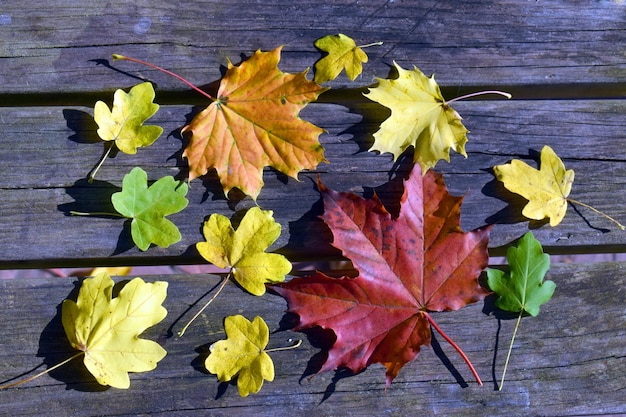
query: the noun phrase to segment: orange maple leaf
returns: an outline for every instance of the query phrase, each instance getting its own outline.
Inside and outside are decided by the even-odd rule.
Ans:
[[[190,140],[183,154],[189,161],[189,181],[206,174],[211,167],[216,169],[226,195],[235,187],[256,200],[263,185],[262,171],[265,166],[270,166],[295,179],[301,170],[314,168],[321,162],[326,162],[318,137],[324,130],[298,117],[298,112],[327,89],[305,78],[308,70],[296,74],[284,73],[278,69],[281,47],[268,52],[256,51],[251,58],[235,67],[230,61],[225,75],[221,80],[216,100],[200,113],[182,129],[183,133],[191,132]]]

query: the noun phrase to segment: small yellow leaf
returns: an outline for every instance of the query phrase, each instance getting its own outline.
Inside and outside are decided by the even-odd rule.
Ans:
[[[391,152],[396,160],[409,146],[414,146],[414,161],[420,164],[423,175],[429,169],[435,166],[438,160],[443,159],[449,162],[449,152],[451,148],[466,157],[465,147],[468,131],[462,123],[460,115],[445,102],[438,86],[433,77],[427,78],[416,66],[412,71],[404,69],[394,62],[399,75],[397,79],[378,79],[379,86],[370,89],[366,97],[391,109],[391,116],[381,124],[380,128],[374,135],[375,141],[370,151],[375,150],[382,153]]]
[[[159,105],[153,102],[155,93],[151,83],[145,82],[134,86],[127,94],[122,90],[116,90],[112,110],[104,102],[98,101],[94,107],[94,119],[99,126],[97,133],[103,141],[114,141],[119,150],[128,154],[135,154],[138,147],[150,146],[162,134],[163,130],[160,126],[150,125],[144,127],[143,123],[158,111]]]
[[[246,290],[252,294],[259,296],[265,294],[265,282],[284,282],[285,275],[291,271],[292,265],[283,255],[264,252],[280,236],[281,226],[273,220],[273,212],[262,210],[257,207],[252,207],[245,215],[235,232],[229,219],[219,214],[212,214],[208,220],[204,223],[203,232],[206,241],[197,243],[196,248],[202,257],[220,268],[232,267],[234,279]]]
[[[160,322],[167,314],[166,309],[161,305],[166,296],[167,282],[146,283],[139,277],[132,279],[122,288],[117,297],[112,298],[114,283],[108,274],[105,272],[83,281],[76,301],[64,300],[62,307],[62,323],[71,346],[85,353],[84,364],[100,384],[121,388],[128,388],[131,383],[127,372],[143,372],[153,370],[159,362],[167,353],[158,343],[137,337],[146,329]]]
[[[261,389],[264,380],[273,381],[274,377],[274,367],[270,356],[264,351],[269,339],[269,329],[261,317],[257,316],[252,322],[240,315],[226,317],[225,322],[226,340],[221,340],[213,344],[210,348],[210,353],[205,362],[205,366],[208,371],[217,375],[219,381],[227,382],[237,375],[237,384],[239,393],[243,398],[252,393],[256,393]]]
[[[520,195],[529,201],[522,211],[523,215],[530,219],[541,220],[549,217],[551,226],[556,226],[561,222],[565,215],[568,203],[567,198],[569,196],[575,175],[573,170],[566,170],[562,161],[549,146],[543,146],[540,157],[540,170],[536,169],[519,160],[514,160],[507,164],[495,166],[494,171],[497,179],[503,182],[504,186],[510,191]]]
[[[362,71],[362,63],[368,62],[368,55],[359,47],[358,47],[353,39],[343,34],[325,36],[315,41],[314,45],[322,51],[328,52],[328,55],[318,61],[315,65],[315,74],[314,81],[319,84],[335,79],[341,72],[344,68],[348,77],[352,82]]]

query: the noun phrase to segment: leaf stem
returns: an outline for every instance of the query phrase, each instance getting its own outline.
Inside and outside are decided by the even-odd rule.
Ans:
[[[137,59],[117,54],[113,54],[112,56],[114,60],[125,60],[137,63],[153,68],[169,75],[181,81],[190,87],[204,96],[208,98],[212,101],[215,101],[216,99],[206,92],[197,87],[189,81],[182,77],[170,71],[156,65]]]
[[[76,358],[85,353],[84,351],[81,351],[67,359],[39,373],[31,377],[11,383],[0,386],[0,390],[2,390],[13,387],[18,386],[31,381],[53,371],[58,368],[66,364]]]
[[[359,48],[366,48],[374,46],[379,46],[383,45],[383,42],[381,41],[376,42],[370,43],[368,44],[356,46]]]
[[[498,390],[501,391],[502,389],[506,373],[512,349],[516,335],[524,310],[522,309],[517,319],[513,334],[511,340],[510,344],[506,358],[502,375],[500,384],[499,385]]]
[[[571,203],[580,205],[587,208],[604,217],[616,224],[620,229],[621,230],[625,230],[625,226],[618,222],[617,220],[610,216],[589,205],[579,201],[569,198],[565,199]]]
[[[213,301],[220,293],[223,289],[231,276],[231,272],[230,271],[226,277],[223,280],[219,287],[215,293],[207,302],[191,319],[183,328],[182,330],[178,332],[178,338],[182,337],[187,329],[191,324],[191,323],[197,319],[200,315]]]
[[[124,216],[118,213],[106,212],[87,212],[69,211],[70,216],[71,215],[82,216],[104,216],[119,217],[124,218],[127,216]]]
[[[505,92],[496,90],[490,90],[486,91],[476,92],[457,97],[449,101],[447,101],[447,104],[451,104],[451,103],[469,98],[482,95],[492,94],[496,94],[501,95],[509,99],[513,96],[509,93]]]
[[[265,353],[281,351],[290,350],[294,349],[298,347],[302,344],[302,340],[298,340],[296,343],[290,346],[275,348],[264,350]]]
[[[457,344],[448,337],[427,312],[423,312],[430,324],[461,356],[464,360],[475,378],[476,382],[481,386],[483,385],[482,381],[469,359]]]
[[[88,179],[88,183],[92,183],[95,178],[95,176],[98,171],[108,157],[113,147],[114,142],[109,142],[108,144],[108,148],[101,158],[97,165],[96,166],[89,174]]]

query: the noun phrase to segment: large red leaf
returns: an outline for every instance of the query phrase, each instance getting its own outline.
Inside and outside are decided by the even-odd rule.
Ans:
[[[288,310],[301,318],[295,330],[303,330],[318,326],[335,331],[336,339],[320,372],[345,367],[357,372],[374,363],[382,363],[387,369],[387,384],[391,383],[403,366],[417,356],[422,345],[429,345],[431,338],[430,324],[434,324],[428,312],[454,310],[481,299],[486,295],[477,279],[488,262],[487,246],[490,226],[466,233],[459,228],[461,197],[453,197],[447,191],[441,175],[428,171],[423,178],[417,164],[406,182],[399,216],[394,220],[377,197],[367,200],[353,194],[336,192],[320,185],[324,206],[323,219],[333,232],[335,246],[341,250],[359,272],[356,278],[332,278],[320,273],[271,287],[288,300]]]

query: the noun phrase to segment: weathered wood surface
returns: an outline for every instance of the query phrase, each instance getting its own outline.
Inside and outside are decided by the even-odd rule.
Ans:
[[[201,222],[213,212],[230,216],[254,203],[234,195],[225,200],[214,173],[191,183],[189,208],[171,218],[180,227],[184,240],[168,249],[136,250],[122,219],[67,217],[68,210],[107,211],[125,173],[141,165],[153,181],[164,175],[186,177],[179,130],[204,101],[171,77],[134,64],[110,62],[111,53],[122,53],[162,65],[201,85],[218,79],[228,58],[235,62],[257,50],[284,45],[280,69],[299,73],[322,56],[312,43],[321,36],[342,31],[362,43],[384,41],[382,46],[368,49],[370,60],[355,84],[340,77],[317,103],[309,105],[301,115],[329,131],[321,137],[329,164],[301,174],[300,183],[268,169],[258,205],[273,211],[284,232],[274,247],[294,260],[320,260],[338,255],[329,245],[330,235],[317,216],[323,212],[315,186],[317,175],[331,188],[371,195],[375,189],[394,211],[399,193],[398,181],[409,169],[406,158],[396,167],[390,156],[371,153],[372,135],[389,112],[361,95],[376,77],[388,77],[393,60],[405,68],[418,65],[426,74],[436,73],[446,99],[488,87],[513,92],[514,100],[486,100],[454,103],[470,131],[467,160],[453,154],[451,164],[438,164],[452,193],[466,195],[461,222],[465,230],[495,222],[490,248],[493,255],[531,228],[544,246],[553,253],[625,252],[626,234],[584,208],[571,208],[557,229],[521,219],[520,204],[495,181],[490,168],[516,158],[532,161],[544,145],[550,145],[577,174],[571,197],[586,202],[624,222],[626,159],[624,152],[626,101],[626,6],[620,1],[399,1],[232,1],[96,0],[87,5],[66,0],[8,0],[0,8],[0,268],[190,263],[201,262],[192,245],[201,240]],[[241,399],[232,385],[220,385],[200,368],[208,345],[221,337],[222,319],[228,314],[263,315],[276,331],[286,304],[277,296],[254,298],[231,285],[181,341],[171,337],[189,316],[188,307],[219,278],[193,275],[149,278],[169,280],[168,319],[147,334],[163,343],[170,353],[154,372],[134,375],[131,390],[102,389],[78,363],[26,386],[0,393],[1,415],[350,415],[626,415],[624,263],[591,265],[557,265],[550,271],[559,288],[538,318],[523,319],[504,391],[494,391],[514,322],[485,314],[483,303],[435,317],[441,326],[465,349],[486,383],[478,388],[454,351],[442,340],[405,368],[387,392],[382,368],[376,365],[354,378],[330,373],[303,380],[309,359],[319,351],[308,342],[299,350],[274,354],[278,377],[258,394]],[[1,338],[0,343],[0,379],[13,378],[43,362],[49,367],[70,353],[60,325],[59,304],[76,286],[75,282],[60,279],[0,281]],[[133,156],[121,154],[107,161],[92,185],[84,179],[102,154],[91,115],[95,100],[111,101],[113,90],[134,85],[141,78],[155,82],[161,110],[153,120],[167,132],[157,143]],[[299,335],[278,330],[270,342],[276,347]]]
[[[255,298],[230,284],[181,340],[173,336],[200,306],[188,307],[219,282],[219,277],[206,275],[149,276],[146,280],[165,280],[169,282],[166,319],[147,332],[146,337],[159,341],[169,352],[154,371],[131,375],[131,386],[129,390],[107,389],[100,386],[86,373],[80,360],[24,386],[0,393],[0,415],[48,415],[80,416],[99,415],[181,415],[330,416],[337,415],[538,416],[626,414],[626,318],[624,314],[626,264],[608,263],[589,265],[557,264],[552,267],[548,277],[558,284],[553,300],[543,306],[539,317],[522,319],[503,390],[496,392],[494,380],[499,381],[515,320],[499,320],[491,310],[491,302],[479,303],[455,312],[434,314],[434,319],[466,352],[484,381],[484,386],[478,386],[458,354],[437,334],[434,348],[425,347],[416,360],[404,367],[389,389],[385,391],[384,369],[376,364],[359,375],[346,377],[345,372],[320,374],[308,380],[307,368],[312,357],[319,352],[303,334],[280,330],[286,303],[282,298],[271,294]],[[3,302],[0,307],[2,337],[0,341],[0,381],[13,378],[44,363],[48,367],[72,354],[60,324],[59,305],[77,287],[74,279],[27,279],[0,281]],[[201,369],[209,344],[224,338],[222,318],[233,314],[242,314],[251,319],[256,315],[264,316],[270,328],[270,347],[289,345],[289,339],[305,338],[298,350],[272,353],[277,375],[273,383],[266,383],[259,394],[240,399],[235,385],[219,384],[214,376]]]
[[[248,199],[224,199],[214,172],[192,183],[189,208],[171,218],[181,227],[183,241],[167,249],[154,248],[142,254],[129,241],[128,230],[121,220],[67,217],[68,210],[108,211],[110,194],[118,189],[123,175],[136,165],[144,167],[152,180],[168,174],[185,177],[185,162],[181,157],[183,142],[177,132],[202,101],[171,77],[131,63],[114,63],[116,70],[101,64],[115,52],[136,56],[167,67],[200,84],[218,79],[226,61],[285,44],[280,69],[295,72],[310,66],[321,56],[312,41],[328,33],[345,32],[363,42],[383,40],[384,46],[369,49],[370,59],[361,78],[351,85],[342,76],[320,100],[306,109],[301,116],[329,130],[321,139],[331,165],[321,164],[316,172],[302,174],[300,183],[267,169],[265,175],[266,186],[257,203],[274,211],[285,232],[275,246],[294,259],[317,259],[336,254],[327,245],[328,235],[317,216],[321,210],[314,183],[318,172],[327,186],[348,191],[376,188],[391,200],[398,194],[378,188],[391,178],[394,165],[390,157],[368,153],[373,133],[389,111],[361,96],[362,88],[372,83],[375,76],[386,77],[393,59],[407,68],[417,64],[428,74],[436,72],[448,98],[484,85],[512,90],[516,100],[456,103],[471,132],[467,161],[455,154],[451,165],[439,164],[453,193],[467,194],[463,212],[463,227],[472,228],[493,222],[503,223],[494,230],[491,247],[496,249],[520,236],[528,226],[489,171],[492,166],[540,150],[545,143],[551,145],[577,173],[573,196],[624,221],[622,207],[625,160],[623,155],[624,101],[580,99],[624,97],[623,43],[626,8],[616,2],[600,2],[574,8],[568,1],[529,3],[525,1],[491,2],[411,1],[306,3],[231,2],[97,1],[86,6],[63,0],[49,2],[15,1],[3,3],[0,20],[0,104],[0,161],[3,234],[0,238],[0,267],[67,266],[81,264],[140,264],[201,262],[192,245],[202,238],[199,231],[203,219],[214,211],[228,215],[253,203]],[[97,98],[110,101],[113,89],[135,84],[138,77],[147,77],[158,84],[157,101],[169,104],[153,119],[170,134],[135,156],[121,155],[107,162],[93,185],[83,180],[101,154],[90,110]],[[626,233],[616,233],[611,224],[583,209],[577,213],[572,209],[559,229],[539,228],[536,235],[551,252],[624,251]],[[523,97],[577,98],[571,101],[519,101]]]
[[[202,262],[192,245],[203,239],[200,230],[204,218],[215,212],[231,217],[235,211],[252,205],[250,198],[225,200],[215,172],[191,183],[188,208],[170,217],[181,229],[184,240],[166,249],[154,247],[145,253],[140,251],[131,243],[128,222],[119,219],[67,216],[69,210],[93,212],[112,211],[110,195],[120,189],[122,177],[135,166],[144,167],[152,181],[166,175],[185,178],[186,162],[181,159],[183,142],[177,134],[191,108],[186,106],[165,106],[153,121],[168,132],[153,145],[133,155],[120,154],[106,161],[95,182],[90,184],[84,179],[103,153],[103,143],[96,140],[90,108],[60,107],[0,108],[4,131],[0,139],[0,176],[5,184],[0,191],[3,210],[0,240],[0,266],[38,265],[43,266],[114,263],[119,264]],[[450,164],[441,161],[436,168],[443,171],[451,193],[467,195],[462,210],[462,224],[465,229],[480,227],[487,223],[498,223],[492,233],[491,248],[498,248],[511,242],[527,231],[528,222],[521,217],[520,200],[509,193],[494,178],[490,168],[518,157],[537,167],[536,154],[548,143],[576,173],[572,197],[613,215],[624,224],[626,168],[623,146],[626,127],[626,101],[596,100],[548,101],[500,101],[459,102],[457,107],[470,131],[467,160],[455,153]],[[284,231],[276,246],[295,260],[316,260],[332,255],[327,228],[317,217],[322,211],[319,194],[316,189],[317,173],[327,186],[338,190],[371,193],[366,189],[377,188],[383,199],[396,209],[401,187],[384,188],[395,167],[391,156],[368,152],[377,121],[385,116],[385,109],[375,103],[356,102],[354,104],[312,103],[302,116],[328,130],[321,138],[329,164],[320,164],[317,171],[302,173],[300,183],[267,169],[264,176],[266,184],[257,201],[262,208],[273,210]],[[542,227],[536,230],[537,237],[553,252],[623,251],[626,247],[626,235],[608,221],[586,209],[570,207],[564,222],[558,228]],[[406,171],[410,164],[400,164],[400,169]]]
[[[241,54],[248,54],[260,48],[266,50],[285,44],[283,69],[293,72],[310,67],[320,54],[313,46],[313,40],[330,33],[345,32],[361,43],[383,41],[385,45],[368,50],[371,57],[362,78],[367,85],[373,76],[385,77],[392,59],[406,68],[416,64],[427,73],[436,73],[441,84],[456,87],[469,85],[508,86],[542,85],[550,90],[557,85],[566,86],[560,93],[587,91],[592,94],[624,95],[625,60],[624,55],[626,9],[621,1],[580,2],[574,4],[567,0],[529,2],[525,0],[491,1],[394,1],[380,0],[362,1],[344,0],[324,2],[306,0],[295,2],[255,0],[218,1],[118,0],[95,0],[88,4],[65,0],[33,1],[3,1],[0,13],[0,92],[14,95],[52,93],[82,93],[115,89],[130,80],[122,74],[107,74],[99,63],[116,53],[136,56],[173,69],[199,84],[216,80],[227,58],[237,61]],[[163,91],[178,91],[182,88],[177,81],[144,69],[137,70],[123,67],[155,79]],[[48,95],[50,101],[64,97]],[[530,96],[537,92],[523,88]]]

